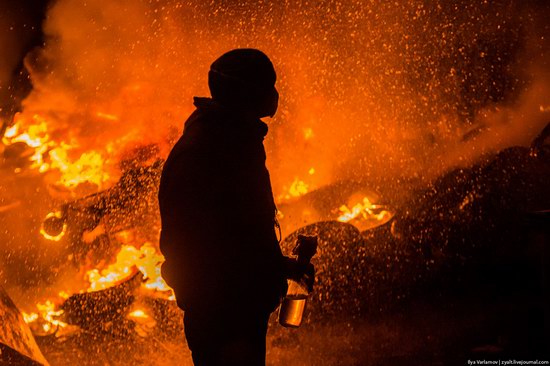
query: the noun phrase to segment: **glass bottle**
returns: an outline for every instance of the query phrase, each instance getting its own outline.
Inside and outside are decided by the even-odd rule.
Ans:
[[[287,293],[279,309],[279,323],[283,326],[296,328],[301,325],[309,293],[307,286],[303,278],[299,280],[290,279]],[[309,265],[311,258],[315,255],[317,247],[317,236],[307,236],[299,235],[296,246],[293,251],[293,254],[297,255],[297,259],[298,265],[305,269]]]

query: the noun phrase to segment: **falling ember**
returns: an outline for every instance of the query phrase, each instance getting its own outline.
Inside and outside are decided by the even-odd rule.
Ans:
[[[116,121],[119,119],[118,116],[111,114],[101,112],[97,112],[97,117],[105,119],[112,121]]]
[[[362,203],[358,203],[354,205],[350,210],[347,205],[342,205],[339,209],[341,215],[336,219],[341,222],[349,222],[353,220],[362,219],[368,221],[382,222],[386,222],[394,215],[386,210],[386,206],[379,205],[372,203],[368,197],[363,197]]]

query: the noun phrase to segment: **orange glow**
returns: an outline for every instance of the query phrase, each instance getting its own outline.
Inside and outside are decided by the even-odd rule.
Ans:
[[[308,127],[303,130],[305,140],[309,140],[313,138],[314,136],[313,129]]]

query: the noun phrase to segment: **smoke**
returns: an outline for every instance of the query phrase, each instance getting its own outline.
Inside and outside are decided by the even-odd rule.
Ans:
[[[455,167],[471,164],[484,155],[514,145],[527,145],[549,119],[550,98],[548,6],[541,2],[478,1],[432,2],[418,1],[366,2],[325,0],[314,2],[296,1],[264,2],[254,1],[96,0],[92,1],[58,0],[50,5],[43,27],[45,46],[26,55],[25,62],[33,87],[16,119],[24,126],[36,123],[36,115],[47,122],[48,135],[60,145],[71,145],[69,155],[75,160],[92,149],[105,157],[105,168],[113,172],[110,184],[115,183],[121,159],[140,146],[157,143],[161,157],[165,157],[193,109],[192,96],[208,96],[207,74],[210,63],[224,52],[237,47],[256,47],[266,52],[275,63],[281,97],[279,111],[270,124],[266,145],[275,196],[284,195],[294,181],[300,180],[312,190],[340,180],[351,179],[370,183],[374,190],[389,182],[402,191],[409,189],[408,182],[425,182]],[[3,268],[16,267],[30,278],[18,279],[32,287],[46,277],[40,270],[61,254],[62,248],[46,247],[36,240],[36,229],[51,207],[50,191],[32,177],[26,183],[14,178],[0,186],[2,205],[17,202],[19,216],[0,213],[6,236],[2,250],[22,252],[3,263]],[[29,50],[18,32],[0,36],[0,85],[4,88],[20,61],[21,55]],[[0,93],[0,104],[13,104],[12,96]],[[7,27],[6,18],[0,18],[0,26]]]
[[[27,0],[15,2],[0,2],[0,11],[0,59],[0,116],[8,116],[16,110],[21,100],[31,87],[26,74],[22,67],[21,60],[30,49],[39,45],[41,41],[41,21],[47,1],[31,1]]]
[[[42,51],[28,56],[26,62],[35,88],[23,104],[23,117],[30,121],[37,114],[47,119],[50,132],[56,139],[79,146],[71,151],[75,157],[90,149],[101,151],[115,169],[122,153],[138,146],[153,143],[161,145],[161,155],[165,156],[188,114],[193,110],[192,95],[208,95],[206,77],[209,64],[220,54],[234,47],[259,47],[271,56],[279,74],[278,85],[282,95],[279,113],[270,123],[272,129],[266,142],[275,191],[283,192],[296,177],[305,181],[313,189],[342,178],[377,181],[402,177],[426,181],[458,164],[473,161],[483,153],[519,143],[526,144],[541,128],[548,114],[539,110],[549,95],[543,63],[546,58],[541,49],[545,4],[502,2],[481,3],[466,1],[435,5],[416,0],[377,4],[351,1],[291,2],[264,3],[255,1],[206,3],[198,1],[93,1],[59,0],[51,7],[43,29],[48,39]],[[479,129],[478,137],[464,142],[463,136],[473,129]]]

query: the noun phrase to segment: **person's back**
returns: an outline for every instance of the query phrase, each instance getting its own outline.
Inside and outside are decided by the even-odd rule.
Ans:
[[[263,142],[268,127],[258,118],[274,114],[277,107],[278,94],[275,88],[275,71],[267,56],[257,50],[239,49],[223,55],[210,67],[209,84],[213,98],[195,98],[196,110],[185,123],[184,133],[171,152],[164,166],[159,192],[159,200],[162,222],[161,249],[166,258],[162,268],[164,278],[175,291],[178,304],[184,311],[186,338],[192,352],[195,365],[263,365],[265,361],[265,337],[269,314],[275,310],[286,290],[286,276],[293,263],[281,253],[275,231],[276,211],[265,161]]]

